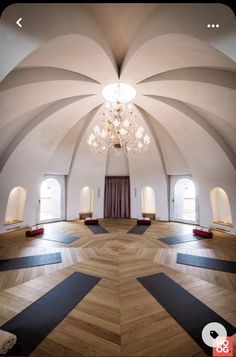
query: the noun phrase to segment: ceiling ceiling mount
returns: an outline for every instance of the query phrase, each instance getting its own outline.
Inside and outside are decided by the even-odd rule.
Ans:
[[[104,87],[102,91],[103,98],[108,101],[113,103],[118,101],[121,103],[125,103],[130,102],[134,99],[136,95],[136,91],[131,85],[124,83],[114,83]]]

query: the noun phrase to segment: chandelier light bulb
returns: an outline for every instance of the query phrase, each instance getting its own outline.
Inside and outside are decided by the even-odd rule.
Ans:
[[[140,131],[137,131],[135,134],[136,138],[141,139],[143,135]]]
[[[106,131],[104,129],[100,132],[100,136],[103,138],[105,138],[107,135]]]
[[[113,122],[114,127],[118,127],[120,123],[116,118]]]
[[[122,127],[120,131],[119,131],[122,136],[123,136],[128,132],[124,129]]]
[[[125,127],[128,127],[130,123],[129,122],[126,118],[125,121],[123,123]]]
[[[94,128],[94,133],[97,134],[100,132],[100,127],[96,125]]]

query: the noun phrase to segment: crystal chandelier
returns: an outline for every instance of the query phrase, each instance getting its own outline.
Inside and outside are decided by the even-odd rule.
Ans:
[[[122,150],[127,154],[132,153],[136,154],[147,150],[147,148],[150,143],[150,137],[144,133],[144,129],[142,126],[138,126],[135,120],[137,115],[132,104],[119,103],[121,102],[118,100],[112,103],[104,103],[104,110],[102,114],[103,118],[101,127],[97,125],[93,128],[93,132],[89,136],[87,142],[93,151],[97,153],[101,153],[108,150],[113,149],[119,154]]]

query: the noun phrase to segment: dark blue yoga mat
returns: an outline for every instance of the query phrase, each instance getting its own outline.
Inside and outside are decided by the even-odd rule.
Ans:
[[[150,226],[151,225],[136,225],[130,229],[127,233],[136,234],[138,235],[142,235]]]
[[[91,230],[93,234],[100,234],[109,233],[106,229],[98,224],[96,225],[87,225],[87,227]]]
[[[28,356],[37,346],[65,317],[90,291],[100,280],[99,278],[78,272],[74,272],[68,277],[44,295],[22,311],[10,320],[0,327],[3,330],[15,334],[17,337],[17,342],[18,356]],[[14,348],[7,353],[8,357],[16,354],[15,350]]]
[[[236,273],[236,262],[234,261],[222,260],[219,259],[200,256],[185,254],[181,253],[177,253],[177,263],[180,264],[188,265],[196,267],[198,267],[220,271],[234,273]]]
[[[143,286],[163,307],[178,323],[198,344],[207,354],[208,356],[212,356],[212,348],[207,346],[202,339],[202,330],[208,323],[217,322],[221,324],[225,327],[228,336],[232,336],[236,332],[236,328],[211,309],[166,275],[163,273],[160,273],[138,278],[138,280]]]
[[[179,244],[188,242],[201,240],[204,239],[209,239],[205,237],[195,236],[193,234],[190,234],[186,235],[173,236],[169,237],[163,238],[158,239],[168,245]]]
[[[56,253],[45,254],[29,256],[20,257],[8,259],[0,260],[0,271],[4,271],[11,270],[20,269],[38,266],[45,265],[61,263],[62,261],[61,253],[60,252],[56,252]]]
[[[66,244],[69,244],[79,239],[79,237],[73,236],[54,235],[45,235],[44,233],[44,235],[36,237],[34,238],[40,238],[46,240],[58,242]]]

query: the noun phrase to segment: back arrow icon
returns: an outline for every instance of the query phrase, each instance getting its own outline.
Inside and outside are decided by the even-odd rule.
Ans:
[[[20,23],[22,19],[23,18],[19,18],[16,22],[16,24],[20,27],[22,27],[22,24]]]

